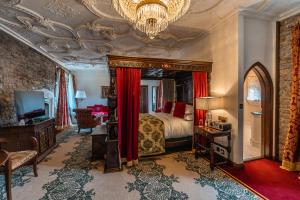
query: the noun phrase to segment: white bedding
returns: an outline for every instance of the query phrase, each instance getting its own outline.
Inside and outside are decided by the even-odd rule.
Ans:
[[[158,118],[162,121],[163,121],[165,129],[165,137],[166,139],[177,138],[185,137],[194,135],[193,134],[193,126],[194,122],[192,121],[187,121],[181,118],[175,117],[171,114],[165,113],[160,112],[162,113],[149,113],[152,115]]]

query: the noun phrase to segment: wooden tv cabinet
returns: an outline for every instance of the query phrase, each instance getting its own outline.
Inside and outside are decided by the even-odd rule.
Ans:
[[[10,151],[18,151],[27,150],[31,148],[31,137],[35,137],[38,141],[39,148],[38,157],[38,163],[44,158],[57,146],[56,141],[55,126],[54,119],[50,119],[41,122],[30,125],[18,126],[19,125],[14,126],[10,126],[0,127],[0,138],[4,138],[8,140],[8,144],[2,144],[1,148]]]

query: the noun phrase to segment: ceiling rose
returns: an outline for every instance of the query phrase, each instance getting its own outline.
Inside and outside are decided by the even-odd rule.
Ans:
[[[137,29],[145,33],[153,40],[157,34],[167,28],[169,23],[175,21],[185,14],[189,8],[190,4],[190,0],[112,0],[114,7],[120,15],[129,21],[134,24]]]

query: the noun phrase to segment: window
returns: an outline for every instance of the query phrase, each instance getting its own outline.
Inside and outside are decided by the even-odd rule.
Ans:
[[[158,87],[156,86],[152,86],[152,111],[156,111],[157,107],[156,103],[156,99],[157,97],[156,96]]]
[[[246,79],[248,79],[247,84],[247,101],[254,102],[260,102],[261,100],[261,89],[259,81],[257,77],[255,76],[250,76]]]

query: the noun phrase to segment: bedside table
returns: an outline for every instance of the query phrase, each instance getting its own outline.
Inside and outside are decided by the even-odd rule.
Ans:
[[[229,163],[230,159],[231,147],[231,130],[225,131],[223,131],[216,129],[208,127],[200,126],[194,126],[194,142],[196,151],[195,152],[195,157],[196,159],[204,153],[209,153],[210,165],[211,170],[213,170],[215,166]],[[228,145],[226,146],[215,141],[216,140],[214,139],[219,137],[226,137],[227,139]],[[199,143],[199,139],[200,135],[208,140],[208,145],[206,146],[204,145]],[[215,154],[217,154],[224,158],[224,161],[216,162],[215,159]]]

